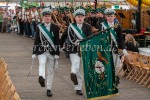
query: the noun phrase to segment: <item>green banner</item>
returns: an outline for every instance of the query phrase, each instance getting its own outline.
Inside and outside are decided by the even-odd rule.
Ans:
[[[28,6],[28,0],[21,0],[20,3],[21,7],[25,7]]]
[[[85,86],[87,98],[89,100],[95,100],[103,98],[112,97],[110,96],[118,95],[118,85],[117,78],[115,74],[115,70],[114,66],[112,53],[110,43],[111,45],[111,39],[110,34],[108,31],[107,33],[101,34],[90,39],[80,43],[80,46],[82,58],[83,67],[85,83]]]
[[[28,0],[21,0],[20,3],[21,7],[25,7],[23,8],[30,7],[39,7],[39,6],[38,2],[28,2]]]

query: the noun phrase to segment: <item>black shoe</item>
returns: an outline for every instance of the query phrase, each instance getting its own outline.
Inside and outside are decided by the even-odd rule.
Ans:
[[[39,82],[41,86],[41,87],[45,87],[45,79],[41,76],[39,76]]]
[[[52,93],[51,90],[47,90],[47,95],[48,97],[52,97]]]
[[[77,77],[75,73],[71,73],[71,80],[73,81],[74,85],[78,85]]]
[[[65,54],[66,58],[70,58],[69,54],[66,52]]]
[[[83,94],[81,90],[76,90],[76,94],[80,95],[84,95]]]

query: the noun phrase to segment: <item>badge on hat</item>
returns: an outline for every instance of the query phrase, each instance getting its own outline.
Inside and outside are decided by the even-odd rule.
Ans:
[[[96,10],[95,9],[91,9],[90,12],[92,13],[96,13]]]
[[[99,13],[104,13],[104,10],[100,8],[97,8],[96,11],[97,13],[101,12]]]
[[[44,8],[42,11],[42,16],[46,15],[50,15],[51,14],[51,10],[48,8]]]
[[[116,11],[114,9],[108,8],[104,11],[105,16],[106,15],[112,15],[116,13]]]
[[[76,16],[81,15],[85,16],[85,10],[81,9],[77,9],[74,13],[75,18]]]

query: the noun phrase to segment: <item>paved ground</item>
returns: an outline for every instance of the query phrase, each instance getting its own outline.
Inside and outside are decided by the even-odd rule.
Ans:
[[[46,96],[46,88],[41,88],[38,82],[38,61],[35,61],[31,75],[28,79],[27,76],[31,64],[31,60],[33,41],[31,38],[29,38],[17,35],[14,33],[8,34],[10,33],[0,33],[0,57],[6,58],[5,59],[8,64],[8,69],[10,76],[10,77],[18,92],[22,100],[86,100],[85,96],[77,96],[75,93],[73,84],[70,79],[70,63],[69,59],[65,58],[64,54],[62,52],[61,54],[59,62],[59,68],[56,70],[54,78],[53,87],[52,91],[54,95],[50,98]],[[108,99],[109,100],[150,100],[150,89],[148,89],[136,83],[130,81],[124,78],[122,78],[119,87],[120,91],[120,95],[119,96]]]

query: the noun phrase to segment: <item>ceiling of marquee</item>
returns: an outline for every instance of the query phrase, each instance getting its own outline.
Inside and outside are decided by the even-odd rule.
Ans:
[[[104,4],[104,1],[105,1],[105,4],[108,5],[125,5],[129,4],[125,1],[127,0],[101,0],[97,0],[99,4]],[[64,1],[68,2],[72,1],[77,2],[81,2],[81,1],[85,2],[89,2],[90,1],[92,3],[94,3],[95,0],[27,0],[30,2],[42,2],[40,1],[47,2],[66,2]],[[5,1],[14,2],[18,2],[22,0],[0,0],[0,2],[7,2]]]
[[[28,0],[28,1],[32,2],[30,1],[34,1],[41,2],[39,1],[50,2],[55,2],[53,1],[58,2],[58,1],[61,2],[66,2],[64,1],[68,2],[71,1],[78,2],[82,2],[80,1],[86,2],[91,1],[89,2],[94,2],[96,0]],[[10,1],[11,2],[17,2],[22,0],[0,0],[2,2]],[[125,0],[107,0],[108,3],[109,2],[113,1],[114,2],[127,1]],[[101,2],[106,1],[106,0],[97,0],[99,2]]]

